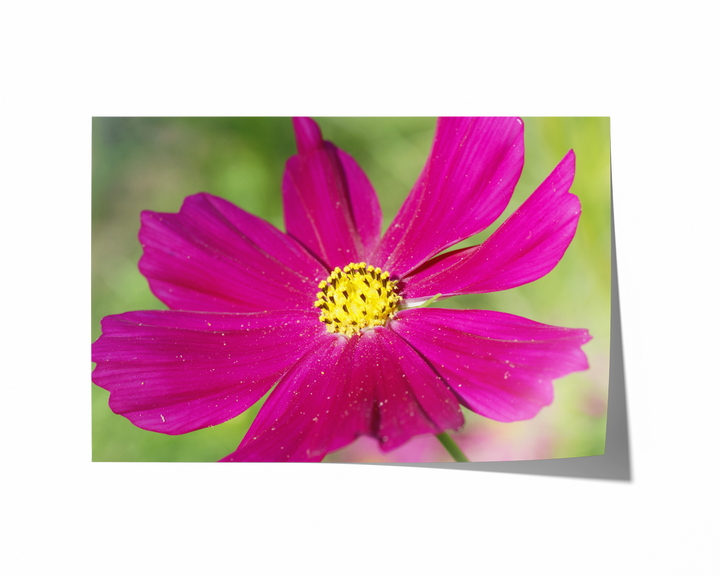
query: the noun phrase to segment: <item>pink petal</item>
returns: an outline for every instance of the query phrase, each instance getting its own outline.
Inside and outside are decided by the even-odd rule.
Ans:
[[[324,414],[327,397],[335,394],[333,387],[342,385],[347,373],[347,364],[344,360],[344,352],[348,345],[349,340],[343,336],[330,338],[326,342],[316,343],[303,362],[298,362],[286,375],[267,399],[237,450],[222,460],[228,462],[239,461],[321,461],[325,453],[309,454],[305,446],[307,437]]]
[[[513,214],[481,245],[444,254],[432,260],[405,278],[404,296],[408,299],[427,297],[441,292],[445,297],[457,294],[481,293],[505,290],[534,281],[551,271],[561,259],[574,236],[581,211],[580,202],[576,196],[568,192],[572,184],[575,170],[575,157],[572,149],[549,176],[518,210]]]
[[[397,335],[384,327],[366,332],[360,340],[353,361],[354,369],[351,390],[371,385],[375,388],[378,404],[379,422],[374,432],[383,451],[390,451],[410,440],[414,436],[427,433],[437,434],[449,429],[458,430],[464,421],[457,401],[442,380],[422,358]]]
[[[143,212],[139,239],[145,250],[138,267],[148,279],[152,292],[170,308],[201,311],[244,312],[298,308],[311,309],[320,280],[327,277],[327,271],[294,240],[269,224],[222,199],[205,193],[186,198],[178,214]]]
[[[315,122],[308,118],[293,119],[299,154],[288,160],[283,181],[283,198],[287,233],[299,241],[331,270],[336,266],[342,267],[352,261],[358,262],[366,260],[366,255],[371,253],[379,241],[382,222],[382,214],[375,191],[362,170],[350,156],[327,141],[323,141],[320,130]]]
[[[438,122],[434,143],[426,164],[415,186],[369,261],[396,276],[402,276],[420,265],[442,250],[483,230],[498,218],[507,205],[521,173],[524,158],[523,125],[519,118],[441,118]]]
[[[430,308],[400,311],[389,327],[401,336],[429,362],[470,409],[491,419],[506,422],[533,418],[542,407],[550,404],[553,399],[552,380],[575,371],[588,369],[587,359],[580,346],[591,339],[587,330],[557,327],[538,323],[521,317],[497,312],[476,310],[454,310]]]
[[[457,429],[464,423],[457,401],[445,384],[421,358],[401,339],[384,327],[364,332],[359,338],[338,337],[331,344],[321,343],[315,351],[290,371],[269,397],[237,451],[227,457],[224,461],[320,461],[326,453],[347,445],[363,434],[378,437],[382,450],[389,451],[404,443],[417,434],[439,433],[447,429]]]
[[[138,311],[107,317],[102,320],[103,334],[93,345],[92,360],[98,364],[93,373],[93,383],[111,392],[109,403],[113,411],[126,417],[134,424],[143,429],[170,434],[180,434],[227,421],[241,413],[261,398],[282,375],[318,340],[327,337],[327,332],[315,312],[288,311],[240,314],[222,314],[170,311]]]

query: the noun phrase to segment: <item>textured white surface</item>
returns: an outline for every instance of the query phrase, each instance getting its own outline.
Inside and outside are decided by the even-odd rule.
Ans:
[[[3,538],[0,565],[5,573],[186,574],[415,574],[707,574],[718,567],[718,330],[717,181],[718,135],[714,18],[697,2],[684,3],[682,12],[628,8],[628,4],[516,3],[489,8],[461,1],[441,12],[435,3],[266,2],[263,8],[242,9],[227,1],[198,4],[130,1],[119,4],[76,2],[2,5],[2,165],[3,327],[2,336]],[[91,115],[283,115],[297,113],[430,115],[439,114],[611,115],[612,163],[626,383],[633,480],[625,482],[448,470],[350,465],[346,466],[91,464],[89,374]]]

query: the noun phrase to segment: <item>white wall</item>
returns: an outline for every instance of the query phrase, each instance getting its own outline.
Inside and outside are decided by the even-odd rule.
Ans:
[[[242,572],[248,574],[472,573],[493,574],[708,574],[717,566],[718,257],[717,253],[718,131],[714,20],[697,2],[685,2],[680,11],[615,3],[508,3],[492,7],[477,3],[389,3],[269,2],[253,9],[221,1],[200,4],[130,1],[119,4],[35,2],[3,5],[2,62],[3,325],[2,437],[4,450],[3,563],[9,574],[64,573],[141,574]],[[94,115],[300,114],[440,114],[610,115],[614,196],[632,479],[628,482],[523,474],[357,465],[235,466],[91,464],[89,391],[90,117]]]

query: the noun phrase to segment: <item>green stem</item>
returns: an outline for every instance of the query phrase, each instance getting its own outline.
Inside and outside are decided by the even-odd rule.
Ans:
[[[444,447],[453,458],[457,462],[469,462],[468,458],[466,457],[451,437],[445,432],[444,432],[436,436],[441,443]]]
[[[434,296],[419,306],[416,307],[418,308],[423,308],[427,307],[438,299],[438,298],[443,294],[439,293]]]

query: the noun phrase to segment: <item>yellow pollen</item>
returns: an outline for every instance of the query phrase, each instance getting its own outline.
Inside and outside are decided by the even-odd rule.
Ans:
[[[329,332],[351,336],[368,327],[381,326],[396,312],[400,298],[395,290],[398,281],[389,281],[389,273],[370,265],[362,263],[351,263],[342,270],[337,266],[325,281],[320,282],[315,304],[321,311],[320,320],[325,323]]]

